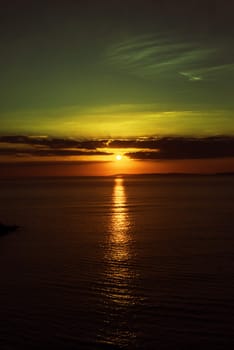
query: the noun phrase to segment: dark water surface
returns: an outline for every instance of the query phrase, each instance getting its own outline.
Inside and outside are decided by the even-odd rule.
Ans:
[[[44,179],[4,180],[0,181],[0,219],[7,224],[19,224],[22,230],[0,238],[0,349],[40,349],[44,348],[71,349],[232,349],[234,345],[234,177],[228,176],[174,176],[156,177]]]

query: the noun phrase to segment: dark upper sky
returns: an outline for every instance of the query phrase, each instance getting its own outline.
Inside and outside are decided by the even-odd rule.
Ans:
[[[0,66],[1,72],[0,91],[1,95],[0,110],[0,135],[46,135],[78,138],[160,136],[170,135],[177,136],[204,136],[234,134],[234,101],[232,92],[234,87],[234,52],[233,1],[224,0],[220,1],[178,1],[145,0],[105,1],[100,0],[70,1],[9,1],[1,2],[0,21],[1,31],[0,37],[1,49]]]

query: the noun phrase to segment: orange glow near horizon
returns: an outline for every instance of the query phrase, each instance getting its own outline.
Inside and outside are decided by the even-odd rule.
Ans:
[[[127,174],[168,173],[205,173],[234,172],[234,158],[201,159],[189,160],[173,160],[147,161],[133,160],[127,157],[123,156],[121,161],[117,161],[114,156],[111,161],[108,157],[108,161],[84,162],[48,162],[24,162],[0,163],[0,177],[8,177],[53,176],[106,176],[122,174]]]

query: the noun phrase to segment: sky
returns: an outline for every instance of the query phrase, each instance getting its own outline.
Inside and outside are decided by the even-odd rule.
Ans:
[[[8,0],[1,3],[0,22],[0,43],[1,47],[0,66],[0,176],[51,175],[110,175],[120,173],[165,173],[176,172],[193,173],[234,172],[234,35],[233,18],[234,4],[232,0],[194,1],[129,0],[25,1]],[[115,160],[118,154],[122,156],[121,160]]]

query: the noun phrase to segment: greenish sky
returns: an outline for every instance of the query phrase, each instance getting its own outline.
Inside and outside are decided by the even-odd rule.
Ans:
[[[207,137],[221,135],[234,136],[234,30],[232,17],[234,6],[229,0],[197,1],[126,0],[74,1],[15,1],[11,0],[1,5],[0,22],[0,43],[1,47],[0,66],[1,73],[0,86],[0,136],[45,136],[53,138],[73,138],[78,139],[160,137],[170,136],[177,137]]]
[[[188,2],[176,1],[45,1],[9,1],[3,7],[1,13],[1,79],[0,83],[1,99],[1,134],[21,133],[26,134],[43,134],[79,137],[104,137],[139,136],[169,134],[183,134],[202,135],[234,133],[234,122],[233,118],[234,102],[232,94],[234,86],[234,55],[233,29],[230,12],[231,8],[230,1],[194,1]]]

